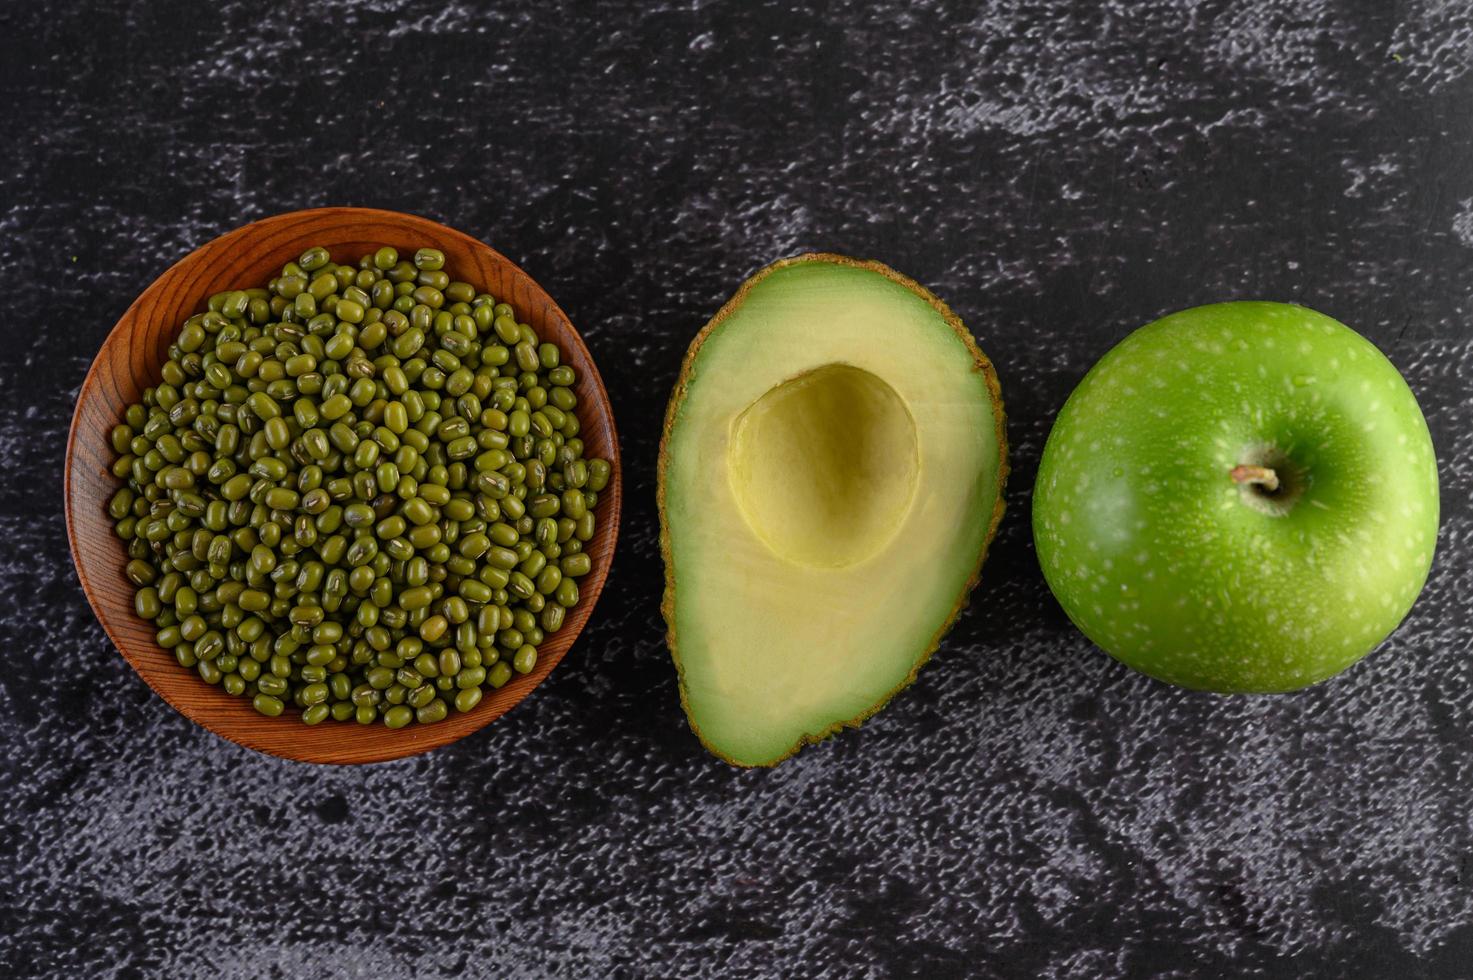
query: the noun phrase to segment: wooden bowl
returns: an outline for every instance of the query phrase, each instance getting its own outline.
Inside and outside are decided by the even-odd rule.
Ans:
[[[69,436],[65,467],[66,520],[73,558],[84,592],[110,639],[138,673],[169,704],[210,731],[258,751],[307,762],[348,763],[376,762],[417,754],[457,740],[490,723],[526,697],[561,660],[586,623],[606,581],[615,547],[622,501],[619,448],[609,400],[593,360],[563,311],[533,280],[504,256],[469,236],[420,217],[372,209],[324,208],[290,213],[255,222],[215,239],[174,264],[133,303],[109,334],[81,386]],[[535,670],[487,693],[476,709],[431,725],[413,724],[401,730],[331,721],[308,727],[290,713],[274,719],[255,713],[248,699],[233,697],[184,668],[154,642],[154,627],[133,612],[134,587],[122,575],[127,556],[105,507],[121,482],[110,473],[115,454],[108,438],[126,406],[140,400],[144,387],[158,383],[166,350],[187,317],[202,310],[208,296],[221,290],[260,285],[310,246],[325,245],[335,261],[352,261],[386,243],[407,255],[425,245],[444,251],[451,274],[510,303],[540,336],[556,343],[577,373],[578,410],[587,457],[607,458],[613,471],[597,507],[596,534],[586,548],[593,570],[579,582],[581,598],[560,629],[541,645]]]

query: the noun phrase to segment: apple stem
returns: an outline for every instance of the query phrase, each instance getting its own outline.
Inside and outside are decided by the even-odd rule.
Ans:
[[[1280,483],[1278,475],[1273,469],[1261,466],[1239,465],[1230,472],[1231,479],[1238,484],[1258,484],[1265,492],[1272,493],[1278,490]]]

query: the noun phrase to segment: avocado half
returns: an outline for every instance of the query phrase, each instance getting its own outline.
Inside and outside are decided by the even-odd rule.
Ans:
[[[827,254],[809,254],[773,263],[748,280],[693,340],[668,407],[660,448],[658,494],[666,584],[662,608],[690,727],[711,752],[737,766],[771,766],[845,727],[856,727],[912,682],[966,602],[1001,517],[1007,468],[1004,412],[996,372],[959,319],[930,291],[880,263]]]

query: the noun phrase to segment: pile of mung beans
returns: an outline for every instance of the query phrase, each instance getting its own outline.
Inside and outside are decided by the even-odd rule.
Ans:
[[[214,294],[205,311],[186,320],[162,367],[162,378],[111,432],[116,476],[126,481],[107,506],[130,557],[124,573],[137,588],[134,607],[179,664],[270,717],[294,708],[308,725],[331,719],[399,728],[474,710],[484,693],[534,669],[540,645],[579,600],[578,580],[592,569],[585,547],[595,533],[594,509],[611,476],[608,461],[584,458],[572,367],[504,302],[448,275],[441,251],[422,247],[408,261],[386,246],[352,264],[335,265],[326,249],[314,246],[265,286]]]

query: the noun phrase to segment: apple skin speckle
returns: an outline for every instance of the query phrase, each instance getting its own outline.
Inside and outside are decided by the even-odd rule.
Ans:
[[[1373,345],[1349,328],[1313,310],[1282,303],[1237,302],[1198,307],[1164,317],[1134,332],[1096,363],[1062,409],[1045,446],[1032,507],[1035,544],[1046,580],[1071,620],[1095,643],[1127,665],[1171,684],[1225,693],[1289,691],[1319,682],[1344,670],[1380,644],[1405,617],[1424,585],[1436,545],[1439,507],[1435,452],[1418,402],[1397,370]],[[1266,499],[1228,475],[1238,465],[1262,465],[1275,460],[1287,484]]]

